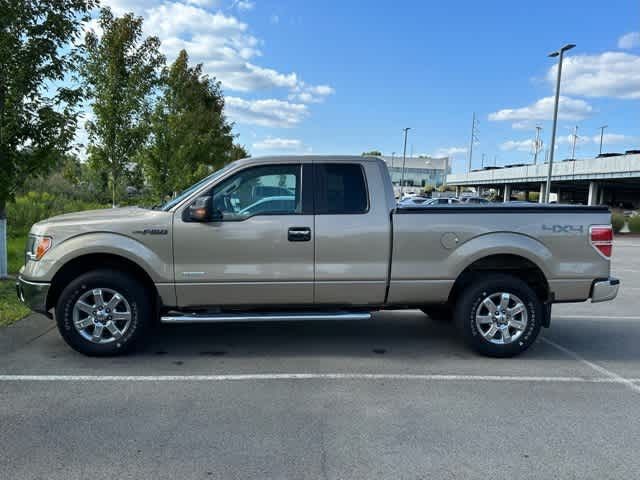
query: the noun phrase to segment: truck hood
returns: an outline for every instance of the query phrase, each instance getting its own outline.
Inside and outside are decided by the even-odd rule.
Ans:
[[[39,226],[44,226],[48,224],[56,224],[63,223],[67,224],[76,223],[96,222],[121,221],[124,219],[131,219],[137,217],[145,217],[151,211],[137,207],[125,207],[123,208],[108,208],[75,212],[59,215],[43,220],[34,225]]]
[[[62,238],[90,232],[108,232],[121,233],[129,235],[133,230],[158,227],[166,229],[170,227],[172,214],[164,211],[146,209],[138,207],[125,207],[123,208],[110,208],[70,213],[51,217],[35,224],[31,231],[36,234],[50,234],[55,237]]]

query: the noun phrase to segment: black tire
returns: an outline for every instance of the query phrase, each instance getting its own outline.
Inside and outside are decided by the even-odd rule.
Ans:
[[[448,323],[452,321],[454,315],[453,310],[451,306],[447,304],[437,305],[426,306],[420,309],[426,315],[432,320],[436,322],[443,323]]]
[[[458,298],[455,309],[455,317],[456,325],[466,343],[475,351],[485,356],[503,358],[515,356],[526,350],[536,339],[541,329],[544,313],[544,305],[530,286],[515,276],[497,273],[490,273],[472,282]],[[485,298],[502,292],[517,296],[525,306],[527,318],[526,326],[518,338],[510,343],[504,344],[493,343],[485,338],[476,323],[476,314],[478,308]],[[501,340],[501,334],[496,333],[497,340]],[[484,331],[488,333],[489,327]]]
[[[106,269],[100,269],[83,274],[71,282],[64,288],[57,302],[55,313],[58,329],[61,335],[70,347],[79,352],[89,356],[114,356],[123,354],[132,350],[137,343],[143,338],[151,323],[153,312],[153,300],[145,290],[143,284],[130,274],[121,271]],[[82,296],[94,289],[109,289],[117,292],[125,299],[129,306],[131,321],[118,340],[114,338],[110,343],[95,343],[82,336],[73,324],[73,310],[76,303]]]

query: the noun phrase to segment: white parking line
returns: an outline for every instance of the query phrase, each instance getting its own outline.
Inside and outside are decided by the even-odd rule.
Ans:
[[[497,382],[590,383],[629,383],[640,391],[640,387],[635,387],[632,382],[640,382],[640,379],[627,380],[603,369],[599,373],[604,373],[605,377],[592,378],[588,377],[532,376],[447,375],[435,374],[378,374],[356,373],[281,373],[247,374],[195,375],[0,375],[0,382],[190,382],[251,381],[290,380],[413,380],[421,381],[468,382],[480,381]],[[552,345],[563,348],[549,341]]]
[[[541,340],[557,349],[601,374],[611,379],[615,383],[623,384],[635,392],[640,393],[640,387],[634,383],[637,379],[627,379],[597,364],[587,360],[575,352],[543,336]]]
[[[552,314],[552,319],[573,319],[596,320],[627,320],[640,321],[640,316],[609,315],[604,314],[599,316],[578,314],[572,315],[558,315]]]

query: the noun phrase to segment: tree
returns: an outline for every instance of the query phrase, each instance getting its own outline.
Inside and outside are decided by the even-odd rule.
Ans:
[[[59,160],[73,138],[76,124],[76,106],[80,100],[80,89],[72,87],[68,76],[77,58],[77,49],[71,45],[78,36],[81,26],[94,6],[94,0],[3,0],[0,7],[0,235],[4,241],[5,232],[6,204],[29,176],[45,173]],[[0,256],[0,277],[6,275],[6,251],[1,251]]]
[[[244,145],[234,144],[232,148],[231,155],[231,160],[236,160],[244,158],[247,158],[251,156]]]
[[[89,136],[89,164],[99,175],[107,174],[111,189],[112,204],[115,205],[127,171],[134,169],[136,156],[148,136],[147,121],[150,112],[152,95],[159,84],[159,74],[165,59],[159,52],[160,40],[156,37],[142,38],[142,18],[129,13],[116,18],[108,7],[100,11],[99,27],[102,32],[101,36],[92,31],[88,32],[85,39],[86,54],[82,66],[85,87],[92,100],[93,120],[86,122]]]
[[[163,196],[184,189],[213,170],[222,166],[230,161],[248,156],[243,147],[233,144],[232,126],[227,120],[224,114],[224,99],[219,82],[203,74],[201,64],[190,66],[188,54],[183,49],[174,62],[164,73],[164,84],[162,96],[159,100],[151,117],[151,134],[150,143],[143,153],[146,176],[156,195]]]
[[[372,150],[372,151],[362,153],[362,156],[382,156],[382,154],[381,152],[376,150]]]

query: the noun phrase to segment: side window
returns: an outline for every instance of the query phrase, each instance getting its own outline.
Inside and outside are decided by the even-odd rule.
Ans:
[[[358,164],[321,164],[315,165],[315,213],[320,214],[359,214],[368,212],[368,195],[363,168]]]
[[[258,215],[281,214],[296,214],[301,213],[301,165],[269,165],[245,169],[214,187],[212,194],[213,210],[222,213],[223,220],[241,220]]]

